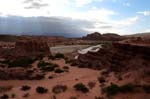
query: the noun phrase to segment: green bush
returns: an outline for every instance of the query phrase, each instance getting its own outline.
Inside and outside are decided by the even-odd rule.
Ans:
[[[48,92],[48,89],[47,89],[43,87],[37,87],[36,90],[37,93],[43,94]]]
[[[52,79],[53,79],[53,76],[50,76],[47,78]]]
[[[0,98],[1,99],[8,99],[10,97],[6,94],[3,94]]]
[[[55,56],[51,55],[49,55],[48,58],[52,60],[55,60],[56,59]]]
[[[78,99],[76,98],[78,97],[72,96],[68,99]]]
[[[55,58],[63,58],[64,59],[65,58],[64,54],[60,53],[57,53],[55,56]]]
[[[101,97],[95,96],[95,99],[103,99],[105,98]]]
[[[105,78],[103,77],[98,77],[99,84],[100,83],[104,83],[105,82]]]
[[[69,69],[69,67],[68,66],[64,66],[63,69]]]
[[[134,85],[130,84],[125,84],[121,86],[119,86],[115,84],[111,84],[111,85],[102,89],[102,91],[108,95],[109,96],[115,95],[119,93],[119,92],[123,93],[128,92],[133,92],[135,87]]]
[[[114,95],[116,95],[120,90],[119,86],[115,84],[111,84],[111,85],[101,90],[109,96]]]
[[[36,76],[36,80],[40,80],[44,78],[45,76],[45,74],[37,74]],[[35,78],[34,77],[34,79],[35,79]]]
[[[57,68],[56,70],[55,68],[55,73],[63,73],[65,71],[59,68]]]
[[[11,94],[11,97],[14,98],[16,97],[16,94]]]
[[[31,87],[29,86],[25,85],[21,87],[21,90],[26,91],[31,89]]]
[[[58,65],[53,63],[47,63],[43,61],[40,61],[37,66],[43,70],[44,71],[54,71],[55,68],[59,66]]]
[[[89,92],[89,89],[82,83],[76,83],[78,84],[74,85],[74,87],[77,91],[81,91],[81,92],[85,93]]]
[[[133,85],[129,83],[130,84],[127,84],[120,86],[120,91],[123,92],[132,92],[134,88],[134,86]]]
[[[12,61],[8,61],[9,68],[10,67],[25,67],[25,68],[30,66],[34,61],[34,59],[30,58],[20,58],[22,59],[17,59],[17,60],[10,62]]]
[[[50,64],[43,61],[40,61],[37,66],[40,68],[44,67]]]
[[[56,94],[63,92],[65,92],[67,90],[67,86],[65,85],[57,85],[52,88],[52,92]]]

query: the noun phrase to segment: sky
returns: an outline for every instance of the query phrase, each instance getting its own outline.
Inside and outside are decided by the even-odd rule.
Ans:
[[[125,35],[144,32],[150,32],[150,0],[0,0],[0,33],[3,34],[7,33],[12,34],[40,34],[40,35],[44,34],[48,35],[52,34],[53,35],[57,34],[73,36],[80,36],[84,35],[88,33],[96,32],[105,33],[117,33],[121,35]]]

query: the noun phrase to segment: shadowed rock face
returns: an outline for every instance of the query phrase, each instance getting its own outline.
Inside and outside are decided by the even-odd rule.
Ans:
[[[149,67],[150,61],[150,46],[144,46],[131,44],[121,43],[113,43],[113,45],[111,47],[107,48],[103,48],[99,50],[99,51],[95,53],[96,52],[88,52],[88,53],[83,55],[79,55],[77,62],[77,65],[81,67],[86,67],[96,69],[110,69],[108,70],[118,72],[132,70],[143,68],[145,68]]]
[[[48,46],[46,42],[34,41],[19,41],[21,42],[16,42],[16,46],[14,50],[16,51],[16,54],[25,55],[25,56],[28,55],[36,55],[40,54],[47,55],[51,54]]]
[[[25,57],[32,57],[30,58],[34,57],[36,58],[38,56],[46,56],[51,55],[51,54],[48,44],[45,42],[38,41],[34,41],[28,40],[30,41],[20,41],[16,42],[15,47],[16,48],[3,50],[1,51],[2,55],[0,55],[7,59],[12,60],[19,59]]]

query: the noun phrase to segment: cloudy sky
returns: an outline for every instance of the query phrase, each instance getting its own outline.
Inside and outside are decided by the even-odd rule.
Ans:
[[[0,33],[19,34],[54,34],[71,35],[78,36],[97,31],[101,33],[108,33],[108,32],[121,34],[121,35],[137,33],[144,32],[149,32],[150,30],[150,0],[0,0]]]

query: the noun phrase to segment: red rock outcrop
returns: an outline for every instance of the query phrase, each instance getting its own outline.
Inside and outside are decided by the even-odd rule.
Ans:
[[[47,43],[47,42],[40,41],[34,40],[27,40],[23,41],[18,41],[15,43],[15,47],[11,49],[6,49],[0,48],[0,56],[1,58],[5,58],[9,60],[14,60],[19,59],[24,57],[28,57],[33,58],[31,57],[37,58],[39,56],[46,56],[51,55],[50,49]]]
[[[99,69],[106,68],[111,70],[112,71],[120,72],[125,70],[129,70],[133,69],[142,68],[150,67],[150,50],[150,46],[132,45],[133,44],[119,43],[113,43],[113,45],[111,47],[107,48],[103,48],[99,50],[99,51],[95,53],[96,52],[88,52],[87,54],[79,55],[78,59],[76,63],[81,67],[86,67],[95,69]]]
[[[93,32],[95,33],[89,34],[86,36],[81,38],[84,40],[94,40],[107,41],[119,41],[124,39],[126,38],[119,35],[112,33],[101,34],[97,32]]]
[[[18,41],[20,42],[16,42],[16,46],[14,50],[16,51],[16,53],[20,54],[25,55],[32,54],[30,55],[34,54],[32,55],[40,54],[49,55],[50,54],[50,50],[49,47],[46,42],[34,41]]]

